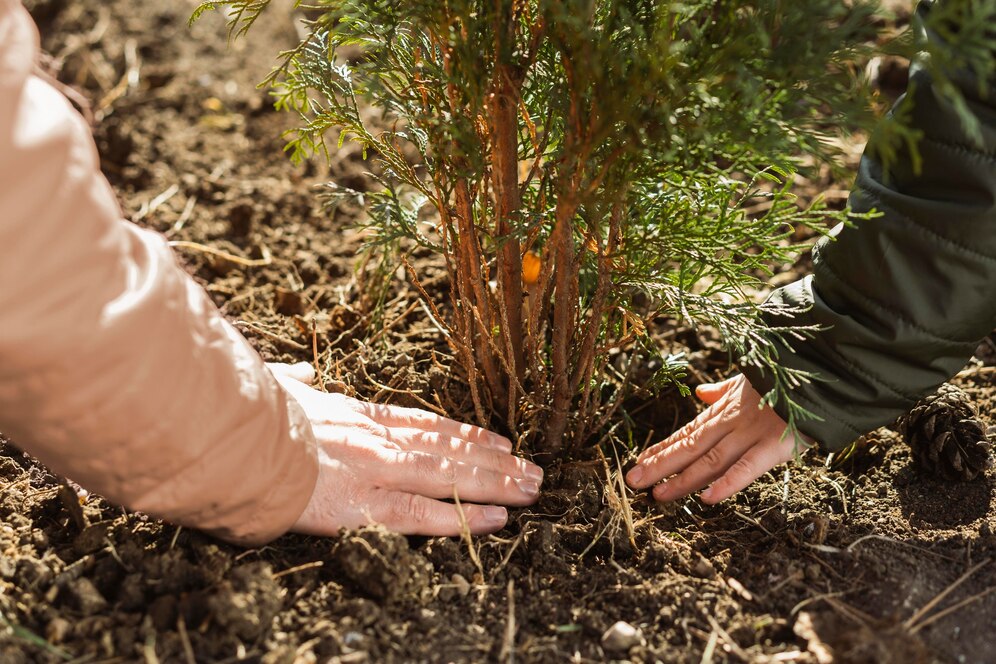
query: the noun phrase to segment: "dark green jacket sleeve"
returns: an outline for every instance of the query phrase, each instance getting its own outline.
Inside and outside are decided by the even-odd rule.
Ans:
[[[923,169],[915,173],[908,153],[885,175],[876,159],[868,153],[862,159],[850,203],[855,212],[879,211],[881,216],[842,230],[834,241],[822,240],[814,249],[814,274],[772,293],[771,300],[808,310],[789,319],[770,316],[771,325],[816,325],[827,328],[810,339],[791,341],[792,347],[779,353],[779,364],[816,373],[819,379],[791,391],[793,399],[823,419],[797,422],[800,429],[834,452],[861,435],[893,420],[963,367],[980,341],[996,327],[996,84],[965,72],[953,78],[982,125],[983,143],[973,141],[948,99],[942,95],[925,70],[915,65],[911,75],[912,123],[924,134],[918,144]],[[773,377],[756,368],[743,368],[752,385],[763,394],[772,388]],[[938,35],[926,35],[934,48],[958,48],[957,44],[937,43]],[[775,408],[785,418],[784,403]]]

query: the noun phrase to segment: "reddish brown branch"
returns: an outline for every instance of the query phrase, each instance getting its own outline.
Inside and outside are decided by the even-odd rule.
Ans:
[[[563,437],[567,427],[570,406],[574,392],[571,387],[569,356],[577,317],[578,303],[578,277],[574,262],[575,247],[573,233],[573,221],[577,208],[572,191],[562,191],[557,204],[555,227],[551,240],[555,265],[554,271],[555,295],[553,306],[553,324],[551,332],[552,378],[552,407],[543,446],[552,452],[563,448]]]

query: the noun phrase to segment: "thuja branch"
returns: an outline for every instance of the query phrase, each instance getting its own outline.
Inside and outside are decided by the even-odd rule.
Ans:
[[[827,0],[712,2],[645,0],[413,0],[318,0],[309,5],[312,33],[284,58],[268,80],[279,106],[299,115],[301,125],[288,134],[291,157],[301,159],[349,139],[377,158],[383,190],[365,195],[373,248],[388,252],[413,242],[437,254],[450,280],[448,294],[429,305],[463,369],[477,416],[486,425],[504,428],[534,450],[562,453],[594,439],[623,405],[635,368],[653,361],[660,367],[642,388],[675,384],[682,376],[679,360],[661,355],[646,322],[662,318],[719,329],[731,351],[774,372],[777,386],[766,399],[786,401],[792,421],[812,415],[793,400],[791,387],[811,378],[778,368],[779,339],[810,331],[765,327],[751,298],[772,265],[793,258],[792,229],[803,224],[818,231],[849,219],[847,211],[828,210],[821,200],[802,206],[792,191],[792,171],[835,162],[842,133],[872,126],[883,110],[859,73],[876,40],[875,2]],[[202,5],[229,8],[230,30],[244,33],[269,2],[242,0]],[[900,115],[885,125],[878,142],[885,159],[905,140]],[[941,79],[952,64],[946,51],[934,57]],[[964,38],[984,43],[986,30],[972,28]],[[616,370],[609,359],[619,350],[629,359]],[[381,109],[381,118],[369,121],[364,105]],[[346,47],[362,53],[347,63],[340,56]],[[971,64],[981,71],[991,62],[981,56]],[[983,10],[996,0],[978,0]]]

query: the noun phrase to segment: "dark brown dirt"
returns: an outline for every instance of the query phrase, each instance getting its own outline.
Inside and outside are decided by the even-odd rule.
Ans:
[[[851,458],[830,467],[815,454],[764,478],[730,502],[707,508],[694,499],[675,506],[650,505],[645,496],[630,496],[635,529],[631,539],[602,461],[576,462],[551,470],[539,505],[513,513],[509,528],[475,542],[480,568],[460,540],[407,538],[371,528],[330,539],[286,536],[261,549],[241,550],[89,497],[79,506],[72,491],[0,435],[0,661],[255,661],[259,662],[512,661],[992,662],[996,617],[996,523],[992,472],[968,484],[943,483],[920,474],[893,432],[882,428]],[[437,407],[459,416],[470,411],[447,351],[400,278],[392,286],[382,322],[367,313],[359,233],[348,230],[357,210],[322,211],[312,188],[330,177],[362,191],[367,163],[347,148],[328,166],[292,167],[281,155],[279,134],[290,119],[274,114],[254,83],[267,73],[275,50],[294,41],[291,15],[276,13],[249,37],[226,48],[220,16],[187,28],[192,0],[153,3],[37,0],[30,2],[59,75],[89,99],[104,168],[130,217],[181,242],[180,259],[269,360],[313,360],[313,344],[333,386],[368,399]],[[988,340],[958,382],[971,395],[988,423],[996,412],[996,346]],[[692,383],[728,372],[726,358],[709,339],[680,329],[667,342],[692,354]],[[640,427],[657,438],[694,415],[696,405],[669,392],[640,412]],[[641,630],[628,649],[601,640],[604,633],[620,619]],[[202,247],[268,263],[251,267]],[[375,342],[361,347],[360,340],[392,323]],[[813,189],[843,189],[828,179],[810,184]],[[418,267],[429,277],[440,270],[424,260]],[[128,70],[139,72],[137,85],[128,85]]]

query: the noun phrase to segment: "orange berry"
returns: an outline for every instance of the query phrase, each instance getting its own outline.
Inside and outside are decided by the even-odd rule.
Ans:
[[[526,284],[535,284],[539,279],[541,264],[541,260],[538,255],[531,251],[527,251],[523,257],[522,262],[522,275],[523,279]]]

